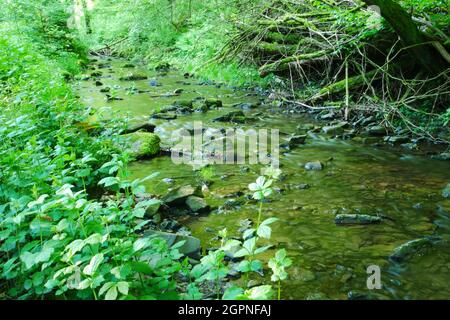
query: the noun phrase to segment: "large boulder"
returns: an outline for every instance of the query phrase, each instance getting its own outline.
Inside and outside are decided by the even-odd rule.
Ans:
[[[382,218],[381,217],[362,214],[338,214],[335,218],[335,223],[338,225],[359,225],[376,224],[381,222]]]
[[[161,200],[166,204],[172,204],[176,203],[181,202],[190,196],[192,196],[198,193],[198,188],[196,188],[191,185],[186,185],[177,188],[170,191],[164,196],[163,196]]]
[[[201,241],[197,238],[190,236],[183,235],[153,230],[149,230],[144,233],[144,236],[149,237],[154,237],[161,238],[165,240],[169,246],[173,246],[175,244],[184,240],[184,244],[178,249],[181,253],[194,259],[199,259],[201,255]]]
[[[205,199],[195,196],[189,196],[186,200],[186,204],[192,212],[197,213],[203,212],[204,211],[208,209],[209,207],[205,200]]]
[[[127,150],[133,157],[138,158],[142,158],[151,157],[159,154],[160,150],[160,144],[161,140],[160,140],[159,136],[153,133],[140,131],[124,135],[128,139],[131,144],[130,148]]]
[[[126,134],[134,133],[138,131],[141,131],[153,133],[156,127],[156,126],[147,121],[142,121],[144,122],[137,122],[129,124],[127,128],[123,133]]]

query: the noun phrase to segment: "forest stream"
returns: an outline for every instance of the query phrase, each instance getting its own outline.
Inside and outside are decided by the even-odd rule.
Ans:
[[[375,143],[374,139],[356,136],[351,139],[334,139],[320,131],[307,137],[306,144],[280,152],[280,166],[285,178],[275,184],[276,192],[264,206],[263,217],[275,217],[279,219],[273,226],[272,244],[285,249],[294,262],[289,273],[290,278],[282,288],[285,299],[355,299],[362,298],[401,299],[445,299],[450,297],[450,251],[448,245],[450,238],[450,198],[444,199],[440,193],[450,180],[450,162],[431,159],[422,152]],[[202,113],[182,114],[171,120],[151,119],[162,142],[169,145],[174,131],[182,128],[191,129],[194,121],[203,121],[203,127],[223,128],[236,127],[236,124],[212,122],[212,119],[237,109],[236,104],[261,102],[267,99],[256,90],[243,90],[187,78],[180,72],[172,70],[165,72],[150,71],[140,66],[132,68],[133,72],[147,75],[149,79],[133,81],[120,81],[118,76],[131,71],[123,66],[128,62],[120,59],[103,58],[95,62],[96,70],[102,72],[102,76],[77,83],[80,100],[85,104],[105,113],[113,111],[137,121],[148,119],[154,111],[180,100],[191,100],[199,97],[220,99],[224,107]],[[201,241],[203,249],[218,247],[217,233],[225,227],[231,235],[239,235],[239,229],[249,223],[246,219],[254,220],[258,205],[253,202],[239,202],[243,194],[248,193],[248,185],[259,176],[262,165],[214,165],[210,171],[210,184],[204,198],[212,209],[208,214],[180,216],[174,218]],[[163,195],[171,188],[190,184],[199,185],[198,176],[189,165],[174,165],[170,156],[162,155],[152,159],[133,162],[129,167],[133,178],[145,177],[154,172],[160,172],[157,177],[144,183],[148,193]],[[252,128],[279,129],[281,143],[302,124],[323,125],[309,115],[284,113],[280,107],[263,106],[244,110],[245,115],[256,119],[252,124],[237,125],[243,129]],[[436,236],[447,241],[438,242],[420,254],[402,263],[393,263],[389,258],[395,248],[409,241],[427,236]],[[336,213],[356,212],[387,217],[379,224],[343,226],[334,223]],[[381,266],[382,290],[367,290],[367,268],[370,264]],[[121,100],[107,102],[100,89],[110,87]],[[324,164],[323,170],[307,171],[303,166],[310,161],[319,161]],[[251,278],[255,284],[270,281],[270,276],[267,272],[263,278],[256,275]],[[262,255],[263,261],[274,255],[275,250],[269,250]],[[175,96],[168,94],[182,88],[182,93]]]

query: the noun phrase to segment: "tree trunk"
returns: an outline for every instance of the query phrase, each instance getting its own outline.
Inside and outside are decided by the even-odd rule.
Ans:
[[[85,20],[86,33],[88,34],[92,34],[91,22],[90,15],[86,1],[87,0],[81,0],[82,7]]]
[[[413,21],[411,16],[397,3],[391,0],[364,0],[365,3],[369,5],[375,5],[380,8],[382,17],[386,19],[391,26],[404,43],[410,53],[423,68],[432,74],[437,74],[445,70],[449,65],[436,50],[432,45],[425,35],[421,33]]]

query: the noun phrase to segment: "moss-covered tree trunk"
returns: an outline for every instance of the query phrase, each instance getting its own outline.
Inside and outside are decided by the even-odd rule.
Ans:
[[[380,8],[382,17],[387,21],[399,36],[410,53],[423,68],[432,74],[436,74],[448,68],[448,64],[429,42],[430,40],[421,32],[419,30],[409,14],[396,2],[391,0],[364,0],[365,3],[369,5],[375,5]]]

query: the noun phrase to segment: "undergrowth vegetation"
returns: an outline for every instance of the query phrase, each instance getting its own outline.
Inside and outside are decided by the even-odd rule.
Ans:
[[[259,299],[272,299],[271,285],[265,285],[249,289],[237,287],[223,292],[224,280],[228,274],[224,253],[232,247],[242,247],[240,258],[263,252],[270,247],[256,248],[257,237],[270,238],[269,221],[263,222],[254,236],[247,234],[244,241],[229,240],[224,230],[221,248],[213,251],[195,263],[179,251],[183,241],[170,246],[163,237],[142,235],[152,219],[143,219],[148,208],[159,207],[160,201],[156,199],[138,200],[145,192],[142,181],[156,177],[156,172],[144,179],[131,181],[127,180],[129,155],[121,151],[126,147],[118,135],[124,128],[112,121],[105,122],[94,130],[85,125],[94,112],[78,102],[67,79],[83,67],[84,53],[69,34],[49,40],[45,30],[58,30],[66,17],[53,21],[46,20],[44,33],[39,32],[40,25],[26,25],[24,21],[27,17],[26,13],[14,16],[18,21],[3,21],[0,26],[0,150],[0,296],[6,299],[199,299],[206,296],[201,287],[210,282],[214,283],[214,298]],[[245,273],[262,270],[262,264],[243,260],[240,272]],[[99,187],[115,195],[108,200],[98,199],[95,195]]]

